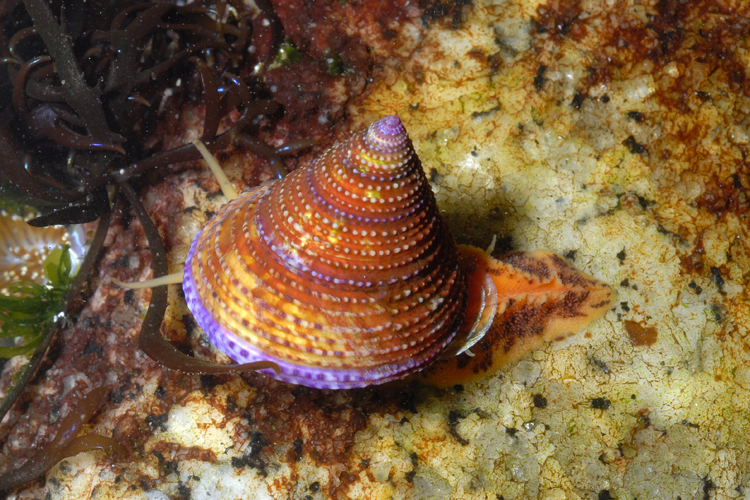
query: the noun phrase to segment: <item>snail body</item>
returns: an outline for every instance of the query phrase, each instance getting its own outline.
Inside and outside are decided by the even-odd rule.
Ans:
[[[419,159],[399,118],[393,114],[336,145],[306,167],[297,170],[280,181],[246,191],[220,209],[195,237],[187,257],[182,282],[188,307],[215,346],[238,362],[272,361],[280,370],[263,372],[284,381],[319,388],[350,388],[385,383],[422,370],[443,355],[459,359],[472,353],[456,355],[482,339],[485,333],[497,330],[494,322],[510,304],[544,302],[551,294],[585,294],[592,311],[567,311],[586,323],[603,314],[612,300],[609,286],[580,274],[566,285],[549,267],[542,278],[532,276],[534,257],[529,257],[523,270],[493,259],[481,250],[457,246],[442,219]],[[495,366],[486,359],[481,369],[460,363],[448,369],[465,380]],[[439,386],[457,382],[444,370],[434,377]],[[531,338],[543,341],[555,332],[536,331]],[[535,342],[518,342],[525,354]],[[507,277],[515,274],[517,282],[508,288]],[[534,300],[534,293],[548,295]]]

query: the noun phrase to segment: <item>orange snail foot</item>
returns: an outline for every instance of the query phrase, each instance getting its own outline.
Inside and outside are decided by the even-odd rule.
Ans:
[[[468,246],[459,246],[464,268],[469,286],[466,320],[454,343],[457,347],[414,377],[423,383],[438,387],[448,387],[469,382],[488,375],[506,364],[517,360],[546,342],[563,339],[585,328],[593,321],[603,316],[613,303],[614,293],[610,286],[583,273],[573,267],[561,256],[547,251],[537,251],[530,253],[512,252],[495,259],[482,250]]]

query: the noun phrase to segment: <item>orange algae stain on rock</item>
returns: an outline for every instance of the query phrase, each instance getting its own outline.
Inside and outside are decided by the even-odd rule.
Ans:
[[[444,387],[469,382],[490,374],[506,364],[519,359],[532,350],[551,340],[561,340],[583,329],[602,316],[613,305],[614,293],[610,286],[585,274],[573,267],[561,256],[547,251],[536,251],[532,253],[511,252],[496,259],[468,248],[470,269],[464,269],[470,276],[473,269],[484,269],[491,276],[497,290],[497,310],[487,333],[468,353],[440,360],[415,377],[422,382],[439,387]],[[485,261],[477,265],[476,259],[480,253]],[[462,255],[467,256],[467,247],[461,247]]]
[[[656,328],[652,326],[644,326],[635,321],[629,320],[623,320],[623,326],[629,337],[632,344],[636,346],[650,346],[654,344],[659,336]]]

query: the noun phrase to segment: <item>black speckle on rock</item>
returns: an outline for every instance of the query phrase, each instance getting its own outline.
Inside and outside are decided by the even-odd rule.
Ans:
[[[416,474],[416,470],[411,470],[405,474],[405,478],[409,483],[413,483],[413,480]]]
[[[471,113],[471,117],[474,119],[480,119],[491,115],[495,113],[501,109],[500,106],[495,106],[485,111]],[[473,151],[471,152],[472,156],[477,157],[478,153],[475,146]]]
[[[425,27],[428,27],[429,22],[439,19],[447,15],[449,11],[446,5],[442,3],[437,3],[437,4],[429,8],[422,14],[421,19]]]
[[[191,492],[192,494],[191,488],[181,482],[177,485],[177,496],[174,498],[177,500],[191,500]]]
[[[535,407],[540,408],[546,408],[547,406],[547,399],[543,396],[539,394],[537,394],[533,396],[533,402]]]
[[[298,461],[301,460],[303,453],[303,440],[301,439],[297,439],[293,441],[292,446],[294,452]]]
[[[605,410],[609,409],[611,407],[611,403],[608,399],[604,398],[594,398],[591,400],[591,404],[592,408],[596,409]]]
[[[164,464],[164,469],[165,475],[168,475],[172,473],[178,473],[179,467],[179,463],[175,460],[171,460],[173,461],[166,461]]]
[[[577,250],[573,249],[575,250],[569,250],[564,253],[564,257],[568,260],[572,262],[575,261]]]
[[[309,491],[316,493],[320,491],[321,487],[320,482],[316,481],[312,483],[311,483],[309,487]]]
[[[715,489],[716,487],[714,483],[707,477],[702,480],[704,481],[703,488],[703,500],[709,500],[711,491]]]
[[[100,358],[103,354],[103,347],[90,339],[85,346],[83,352],[85,355],[89,355],[94,354]]]
[[[712,304],[710,309],[713,316],[714,321],[719,324],[723,322],[725,318],[725,314],[726,312],[725,308],[721,305],[717,304]]]
[[[154,394],[157,398],[162,399],[166,397],[167,395],[165,388],[160,384],[156,389],[154,392]]]
[[[617,259],[619,260],[621,264],[623,263],[626,257],[626,252],[624,248],[621,251],[616,254]]]
[[[257,431],[254,431],[251,438],[249,448],[248,454],[252,456],[257,456],[264,447],[270,444],[263,434]]]
[[[637,195],[637,198],[642,209],[646,209],[651,206],[655,205],[655,201],[651,200],[639,195]]]
[[[601,490],[598,495],[598,500],[612,500],[612,497],[609,491],[609,490],[604,489],[606,490]]]
[[[228,394],[226,398],[227,406],[227,412],[235,412],[238,408],[235,400],[233,396],[229,395]]]
[[[585,98],[578,90],[571,101],[571,106],[577,110],[580,110],[580,108]]]
[[[254,418],[252,416],[249,412],[245,411],[242,416],[242,417],[247,423],[247,425],[252,426],[255,422]]]
[[[710,268],[711,275],[713,280],[717,286],[720,292],[724,293],[723,289],[725,282],[721,274],[720,269],[712,265]]]
[[[449,411],[449,426],[451,435],[455,438],[457,442],[463,446],[469,445],[469,441],[460,436],[457,430],[457,426],[460,420],[464,418],[462,414],[453,410]]]
[[[620,302],[620,306],[621,308],[624,312],[628,312],[630,311],[630,307],[628,305],[627,301],[623,301],[625,302]]]
[[[540,91],[542,88],[545,80],[544,75],[548,67],[545,65],[539,65],[536,76],[534,77],[533,82],[534,86],[537,91]]]
[[[517,432],[518,432],[517,429],[513,428],[506,428],[506,431],[505,429],[506,434],[512,438],[516,438]]]
[[[639,413],[638,418],[642,424],[644,428],[646,428],[650,426],[650,418],[647,413]]]
[[[648,154],[648,149],[644,146],[636,142],[635,138],[632,135],[624,140],[622,144],[626,146],[629,150],[631,154]]]
[[[611,374],[611,370],[607,364],[603,361],[598,359],[599,358],[592,357],[592,362],[603,372],[608,375]]]
[[[259,456],[262,449],[269,444],[270,444],[263,434],[257,431],[254,431],[251,437],[247,453],[241,457],[233,457],[231,463],[233,467],[238,468],[248,466],[256,469],[262,477],[267,477],[267,471],[266,469],[267,465]]]
[[[156,416],[153,413],[146,417],[145,422],[154,430],[160,430],[162,433],[167,431],[166,424],[169,418],[168,413]]]
[[[122,255],[121,257],[113,261],[110,265],[111,268],[125,268],[129,267],[129,256],[127,255]]]
[[[124,386],[121,386],[112,392],[110,396],[110,400],[115,404],[120,404],[124,399],[124,390],[125,390]]]
[[[645,120],[645,116],[640,112],[636,111],[628,111],[627,114],[628,118],[637,122],[637,123],[641,123]]]

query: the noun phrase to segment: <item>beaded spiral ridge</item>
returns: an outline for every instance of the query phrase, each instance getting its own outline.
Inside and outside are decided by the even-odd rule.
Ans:
[[[281,374],[266,369],[268,375],[292,383],[321,388],[351,388],[387,382],[415,372],[436,359],[454,337],[465,313],[466,287],[456,246],[439,213],[434,196],[406,131],[397,116],[388,116],[328,150],[306,168],[299,169],[276,183],[249,190],[221,208],[194,240],[186,262],[183,286],[189,308],[214,345],[240,363],[269,359],[279,365]]]

